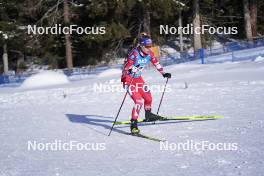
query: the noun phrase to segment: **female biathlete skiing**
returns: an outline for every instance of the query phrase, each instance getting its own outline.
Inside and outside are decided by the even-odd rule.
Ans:
[[[155,57],[153,52],[151,51],[152,41],[150,37],[146,35],[140,37],[138,41],[138,45],[130,51],[130,53],[125,61],[122,73],[121,80],[125,89],[126,89],[134,102],[134,106],[132,110],[131,123],[130,129],[132,134],[138,134],[140,131],[137,125],[137,121],[141,108],[144,103],[145,115],[145,121],[153,121],[157,120],[161,117],[152,113],[151,114],[152,98],[151,93],[144,81],[141,75],[144,68],[147,64],[148,65],[150,61],[162,75],[165,78],[171,78],[171,74],[164,72],[162,67],[159,62]]]

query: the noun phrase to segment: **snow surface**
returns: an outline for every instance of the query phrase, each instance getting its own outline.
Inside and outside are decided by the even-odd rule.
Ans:
[[[112,76],[115,75],[120,75],[122,71],[121,69],[108,69],[108,70],[101,72],[98,76],[99,78]]]
[[[116,126],[110,137],[107,136],[125,92],[94,92],[94,84],[120,85],[120,75],[114,75],[100,78],[96,75],[85,80],[75,81],[65,85],[34,90],[22,90],[18,88],[0,88],[0,95],[0,149],[0,176],[34,176],[61,175],[65,176],[80,175],[100,175],[115,176],[119,175],[138,176],[154,175],[165,176],[239,176],[262,176],[264,172],[264,147],[264,128],[263,124],[264,110],[264,62],[243,61],[243,62],[230,62],[215,64],[201,65],[194,62],[166,67],[165,71],[171,72],[173,77],[169,82],[170,92],[165,93],[163,103],[160,110],[160,115],[223,115],[224,119],[203,121],[187,121],[159,122],[155,124],[141,125],[140,128],[142,133],[164,139],[171,143],[185,142],[190,139],[197,142],[206,141],[217,143],[237,143],[239,148],[235,151],[212,151],[208,150],[200,151],[189,150],[185,151],[168,151],[160,150],[160,143],[124,134],[129,131],[129,126]],[[105,143],[105,150],[99,151],[36,151],[28,150],[28,141],[33,141],[49,143],[59,140],[66,142],[73,140],[84,143]],[[166,82],[156,70],[150,69],[144,72],[145,81],[150,85],[162,85]],[[133,101],[128,97],[120,114],[119,120],[129,120]],[[162,92],[153,92],[153,112],[156,112]],[[145,113],[141,113],[142,118]]]
[[[67,76],[62,73],[60,73],[52,71],[45,71],[41,72],[31,76],[24,81],[21,86],[21,88],[25,89],[34,88],[38,88],[50,86],[65,84],[69,83]]]

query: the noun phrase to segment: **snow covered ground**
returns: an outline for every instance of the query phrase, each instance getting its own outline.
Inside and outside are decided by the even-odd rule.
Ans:
[[[131,136],[126,134],[129,130],[129,126],[116,126],[110,137],[107,136],[125,92],[116,91],[112,92],[108,91],[102,92],[95,91],[95,85],[119,85],[119,74],[92,76],[85,80],[76,81],[63,85],[56,85],[47,88],[23,89],[18,87],[0,88],[0,176],[41,176],[54,175],[58,176],[87,175],[107,175],[112,176],[121,175],[138,176],[155,175],[170,176],[181,175],[210,176],[214,175],[225,176],[249,175],[262,176],[264,172],[264,147],[264,126],[263,122],[264,112],[264,63],[261,59],[257,62],[250,61],[201,65],[194,62],[165,67],[165,71],[172,73],[173,78],[169,82],[171,91],[165,93],[164,100],[160,111],[160,115],[223,115],[224,119],[201,121],[189,121],[159,122],[154,124],[140,125],[141,132],[148,135],[157,137],[161,139],[165,139],[170,146],[174,146],[180,143],[187,144],[190,140],[194,143],[201,143],[206,141],[212,144],[224,143],[226,145],[235,144],[237,150],[209,150],[208,147],[202,150],[191,149],[187,150],[171,148],[165,151],[158,142]],[[146,82],[150,85],[162,85],[166,82],[156,70],[145,70],[144,77]],[[83,145],[88,144],[88,150],[70,150],[48,147],[71,142]],[[128,120],[133,103],[128,96],[120,115],[119,120]],[[156,112],[161,95],[158,91],[153,93],[153,111]],[[34,150],[28,146],[35,142],[40,147]]]

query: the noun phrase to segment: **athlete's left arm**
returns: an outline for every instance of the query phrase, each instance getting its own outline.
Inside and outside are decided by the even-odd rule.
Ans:
[[[151,61],[150,59],[151,62],[162,75],[164,74],[163,68],[160,64],[157,58],[155,57],[153,52],[150,52]]]
[[[160,64],[157,58],[155,57],[153,52],[150,52],[151,60],[151,62],[162,75],[164,78],[171,78],[171,73],[165,73],[163,70],[163,68]]]

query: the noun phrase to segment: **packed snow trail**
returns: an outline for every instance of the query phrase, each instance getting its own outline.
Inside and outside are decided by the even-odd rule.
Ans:
[[[223,119],[204,121],[193,121],[158,122],[154,124],[143,125],[139,127],[142,133],[164,139],[170,144],[191,141],[197,142],[208,141],[214,143],[237,143],[237,150],[232,151],[206,150],[199,151],[195,150],[160,150],[160,143],[127,135],[130,126],[116,126],[109,138],[107,135],[125,92],[94,92],[94,84],[120,85],[118,74],[100,77],[95,76],[85,80],[72,82],[69,84],[28,90],[17,88],[0,88],[0,139],[1,143],[0,158],[0,176],[34,176],[61,175],[65,176],[78,175],[127,175],[131,176],[160,175],[172,176],[179,175],[211,176],[212,175],[235,176],[239,175],[246,176],[250,175],[259,176],[263,175],[264,169],[263,137],[264,95],[264,62],[247,62],[226,63],[209,65],[189,64],[183,64],[166,67],[165,70],[172,73],[172,78],[169,82],[172,91],[166,92],[159,114],[168,116],[205,115],[224,115]],[[69,151],[33,150],[28,150],[28,141],[40,143],[51,143],[55,141],[65,142],[74,141],[81,143],[91,143],[94,150]],[[148,85],[162,85],[166,82],[154,69],[145,70],[144,77]],[[133,101],[128,97],[120,114],[119,120],[129,120]],[[153,92],[153,111],[155,112],[162,92]],[[104,151],[100,149],[102,143]],[[142,118],[145,113],[141,113]]]

